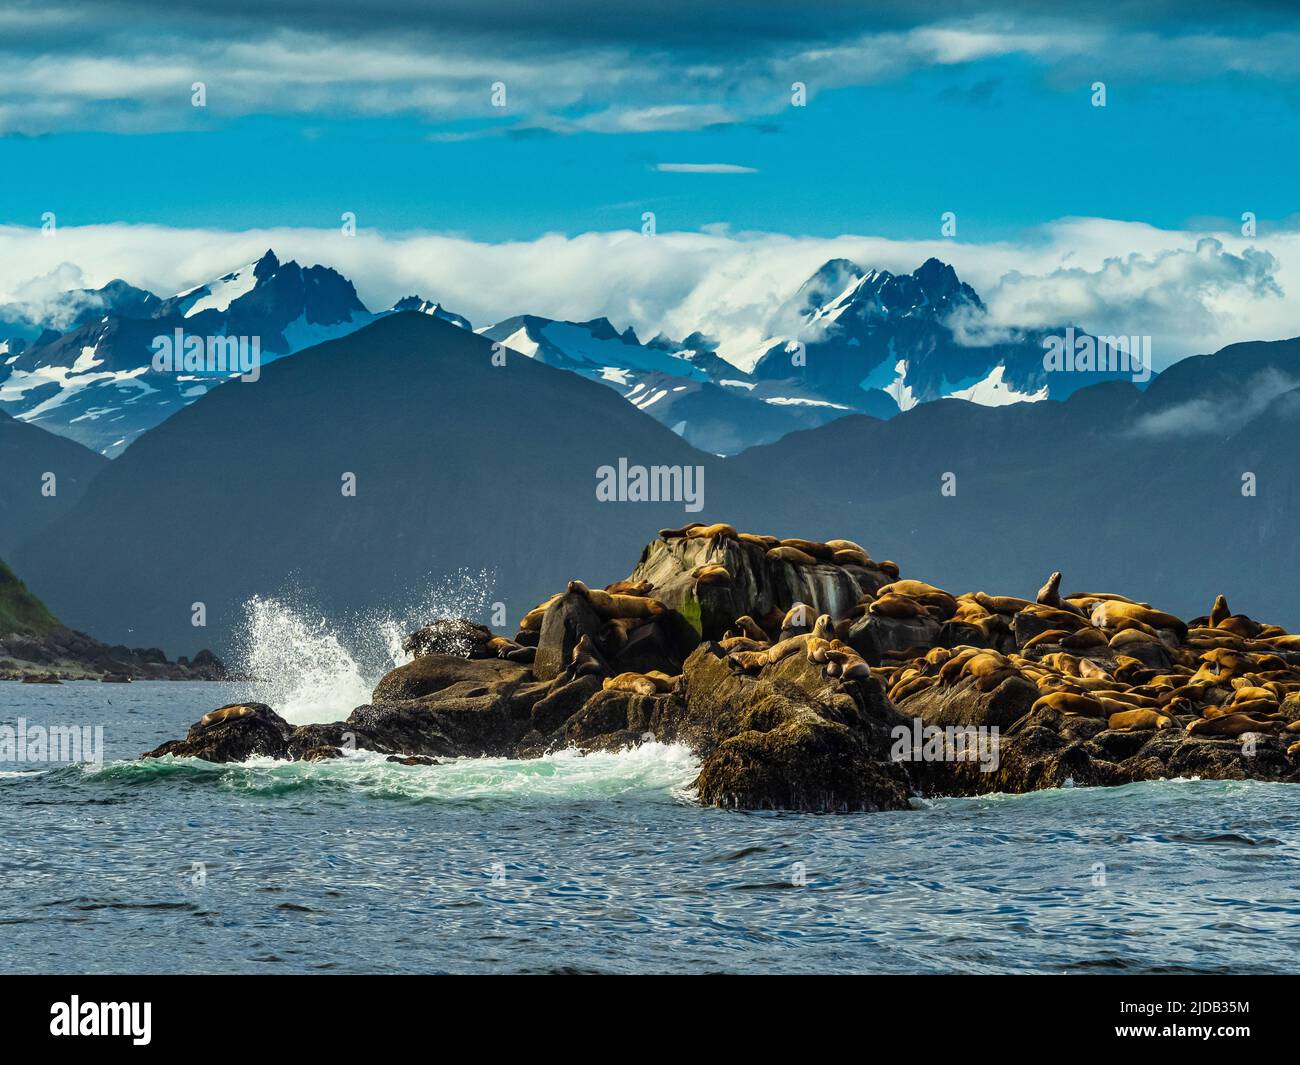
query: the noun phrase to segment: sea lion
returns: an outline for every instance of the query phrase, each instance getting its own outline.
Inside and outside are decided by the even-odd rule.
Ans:
[[[767,664],[774,664],[791,654],[804,650],[812,635],[806,633],[790,637],[779,642],[764,652]]]
[[[671,539],[686,538],[692,529],[702,527],[704,523],[698,522],[692,522],[678,529],[665,528],[659,530],[659,537],[666,541]]]
[[[1046,707],[1061,713],[1104,719],[1108,718],[1105,708],[1097,698],[1065,691],[1055,691],[1039,697],[1031,707],[1031,712]]]
[[[201,718],[199,723],[201,727],[206,728],[222,723],[255,715],[257,711],[251,706],[240,704],[232,704],[217,709],[206,714]]]
[[[734,527],[725,523],[716,523],[711,525],[696,524],[690,527],[686,533],[687,539],[708,539],[719,538],[738,539],[738,533]]]
[[[766,551],[766,558],[773,561],[783,561],[798,565],[814,565],[818,561],[815,557],[797,548],[784,544]]]
[[[780,540],[773,536],[762,535],[747,533],[739,533],[737,539],[744,543],[753,544],[763,548],[765,551],[780,545]]]
[[[720,639],[719,644],[728,653],[735,651],[756,651],[765,650],[769,645],[768,640],[757,641],[746,636],[731,636]]]
[[[1036,602],[1043,605],[1059,608],[1061,604],[1059,589],[1062,576],[1061,571],[1054,571],[1043,586],[1039,590],[1036,596]]]
[[[1261,721],[1241,712],[1210,718],[1198,718],[1186,726],[1186,734],[1216,738],[1235,738],[1247,732],[1262,732],[1277,731],[1282,723],[1275,721]]]
[[[543,618],[550,605],[560,598],[563,593],[557,593],[524,615],[520,623],[520,630],[524,632],[540,632]]]
[[[717,564],[707,564],[698,567],[693,571],[691,576],[698,584],[707,586],[716,585],[730,584],[733,576],[724,566]]]
[[[1219,623],[1231,616],[1231,612],[1229,608],[1224,595],[1220,594],[1216,598],[1210,613],[1207,618],[1208,626],[1212,628],[1217,627]]]
[[[741,615],[734,623],[740,633],[756,641],[767,642],[769,638],[767,633],[750,615]]]
[[[886,573],[894,579],[898,579],[900,572],[898,565],[891,560],[883,560],[875,563],[876,568]]]
[[[1136,604],[1111,600],[1098,602],[1091,610],[1091,622],[1098,627],[1114,629],[1118,623],[1124,620],[1134,620],[1158,630],[1163,629],[1172,630],[1182,638],[1186,638],[1188,627],[1182,620],[1171,614]]]
[[[833,552],[832,561],[838,565],[855,565],[874,569],[874,564],[868,555],[864,552],[848,549],[837,549]]]
[[[662,615],[667,609],[661,602],[643,596],[617,595],[587,587],[582,581],[574,580],[569,582],[567,589],[570,594],[579,594],[585,597],[595,612],[604,620],[616,618],[652,618]]]
[[[750,673],[755,673],[761,670],[767,664],[767,651],[758,651],[738,650],[727,655],[727,662],[730,668],[737,672]]]
[[[570,664],[562,676],[566,682],[585,675],[605,676],[611,672],[590,635],[584,634],[579,639],[572,652]]]
[[[809,619],[813,617],[811,607],[801,602],[797,602],[791,606],[781,619],[779,627],[781,633],[811,631],[812,623]]]
[[[615,595],[626,595],[648,597],[653,588],[653,584],[649,581],[644,579],[634,581],[630,579],[624,579],[606,586],[605,591]]]
[[[1036,604],[1024,599],[1008,596],[990,596],[982,592],[971,593],[973,599],[991,613],[998,614],[1016,614]]]
[[[868,612],[873,615],[901,619],[921,617],[925,612],[921,604],[914,599],[906,596],[894,594],[888,594],[879,597],[868,606]]]
[[[671,691],[674,684],[674,679],[658,671],[646,674],[631,672],[625,672],[613,677],[606,677],[602,683],[602,690],[626,691],[647,696],[651,696]]]
[[[829,561],[833,558],[834,550],[824,543],[798,538],[783,538],[780,542],[780,546],[791,547],[822,561]]]
[[[1171,718],[1149,709],[1133,709],[1111,714],[1108,719],[1108,728],[1112,730],[1140,731],[1171,728],[1177,723]]]

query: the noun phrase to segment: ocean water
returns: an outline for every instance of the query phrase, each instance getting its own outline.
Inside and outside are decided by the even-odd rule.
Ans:
[[[927,802],[908,812],[832,816],[721,811],[696,805],[691,790],[696,764],[685,748],[653,744],[619,754],[560,754],[535,761],[465,760],[432,767],[406,767],[363,752],[340,761],[305,765],[265,761],[225,766],[182,760],[134,761],[217,705],[250,695],[248,685],[187,683],[23,685],[0,683],[0,725],[103,725],[104,759],[101,765],[0,764],[0,971],[12,973],[537,972],[1125,972],[1294,972],[1300,961],[1300,792],[1287,785],[1184,781]],[[335,715],[313,675],[298,714]]]

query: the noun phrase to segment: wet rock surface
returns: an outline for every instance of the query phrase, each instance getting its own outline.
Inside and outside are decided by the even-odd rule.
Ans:
[[[954,595],[917,580],[901,579],[893,562],[876,562],[852,541],[811,542],[741,534],[726,525],[667,530],[645,549],[630,578],[599,590],[575,581],[527,615],[512,638],[465,619],[437,620],[407,638],[412,660],[381,678],[370,702],[341,722],[293,727],[262,703],[223,706],[147,756],[188,756],[224,763],[259,756],[318,761],[368,749],[410,766],[465,756],[534,757],[559,749],[616,750],[651,740],[686,744],[700,757],[699,801],[723,807],[838,812],[906,809],[918,797],[1121,784],[1176,776],[1300,783],[1300,637],[1230,612],[1221,596],[1207,616],[1186,621],[1112,593],[1061,595],[1055,574],[1036,602],[975,592]]]

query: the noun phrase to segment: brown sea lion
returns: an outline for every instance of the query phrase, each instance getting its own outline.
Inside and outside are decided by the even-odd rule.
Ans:
[[[797,548],[783,544],[783,545],[770,549],[766,553],[766,558],[773,561],[783,561],[798,565],[810,566],[816,564],[817,559],[811,555]]]
[[[1031,711],[1046,707],[1062,713],[1104,719],[1108,717],[1104,706],[1095,697],[1064,691],[1056,691],[1039,697],[1031,707]]]
[[[234,704],[217,709],[206,714],[201,718],[199,723],[201,727],[206,728],[222,723],[255,715],[256,711],[253,707],[241,704]]]
[[[738,533],[734,527],[725,523],[717,523],[710,525],[697,524],[689,528],[685,536],[690,539],[708,539],[719,538],[738,539]]]
[[[697,583],[705,586],[730,584],[733,576],[724,566],[716,564],[707,564],[698,567],[692,572],[691,576]]]
[[[1236,713],[1210,718],[1198,718],[1187,725],[1186,732],[1190,735],[1218,738],[1235,738],[1247,732],[1264,732],[1279,731],[1281,723],[1277,721],[1262,721],[1243,713]]]
[[[1111,714],[1108,719],[1108,728],[1112,730],[1139,731],[1172,728],[1176,723],[1173,719],[1149,709],[1133,709]]]
[[[1061,604],[1059,589],[1062,576],[1061,571],[1054,571],[1049,577],[1047,581],[1039,590],[1036,596],[1036,602],[1043,605],[1059,608]]]

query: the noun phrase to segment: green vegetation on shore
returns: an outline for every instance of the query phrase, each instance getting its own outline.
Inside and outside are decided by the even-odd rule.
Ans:
[[[33,595],[4,562],[0,559],[0,636],[14,634],[29,636],[42,636],[60,627],[60,623],[37,597]]]

